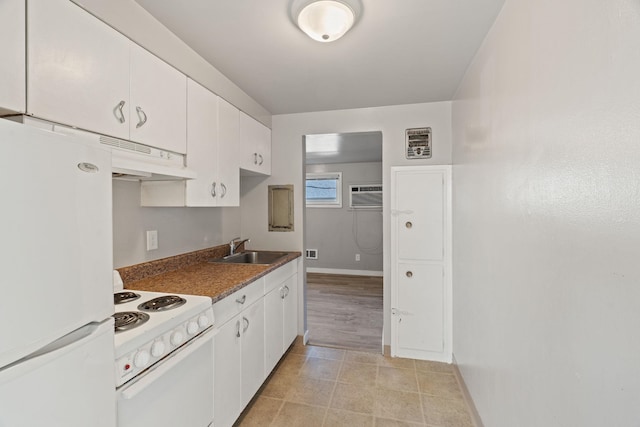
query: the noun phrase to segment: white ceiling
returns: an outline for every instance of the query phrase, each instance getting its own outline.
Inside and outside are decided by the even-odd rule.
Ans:
[[[451,100],[468,65],[493,22],[504,0],[362,0],[362,13],[353,29],[341,39],[332,43],[321,43],[311,40],[292,23],[289,8],[292,0],[135,0],[221,72],[273,114],[295,113]]]

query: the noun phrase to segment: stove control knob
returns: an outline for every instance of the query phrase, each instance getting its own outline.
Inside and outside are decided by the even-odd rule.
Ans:
[[[204,315],[203,315],[198,318],[198,325],[202,328],[204,328],[208,326],[210,322],[208,317]]]
[[[145,350],[142,350],[137,352],[134,358],[134,365],[139,368],[143,368],[143,367],[147,366],[150,360],[150,356],[149,352]]]
[[[170,340],[171,344],[175,346],[179,346],[184,341],[184,337],[181,331],[175,331],[171,336]]]
[[[190,321],[187,326],[187,332],[189,335],[193,335],[197,332],[199,328],[198,323],[194,322],[195,321]]]
[[[165,345],[163,341],[157,341],[152,344],[151,349],[151,355],[154,357],[158,357],[165,353]]]

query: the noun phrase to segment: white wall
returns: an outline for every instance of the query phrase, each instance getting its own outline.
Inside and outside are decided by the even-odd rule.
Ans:
[[[388,305],[390,299],[389,276],[389,183],[391,166],[430,164],[451,164],[451,102],[441,102],[383,107],[281,115],[273,115],[272,140],[272,175],[268,179],[243,177],[241,199],[242,235],[252,239],[252,247],[265,249],[302,251],[304,247],[302,222],[303,214],[302,192],[304,156],[302,149],[303,135],[312,134],[381,131],[383,140],[383,182],[384,198],[383,221],[384,253],[385,343],[389,344],[389,333],[390,311]],[[294,184],[295,232],[268,232],[267,205],[267,187],[271,184]],[[428,160],[405,160],[404,155],[404,142],[405,128],[431,126],[433,130],[433,158]]]
[[[318,250],[318,260],[306,260],[306,267],[311,268],[352,270],[359,274],[363,272],[374,274],[383,271],[383,231],[382,212],[378,209],[366,209],[354,210],[349,208],[349,186],[355,184],[373,184],[382,182],[382,162],[360,163],[318,164],[305,166],[308,173],[342,172],[342,208],[325,208],[307,207],[305,212],[306,216],[306,249],[312,248]],[[360,254],[360,261],[355,260],[355,254]]]
[[[150,208],[140,207],[140,182],[113,180],[113,226],[114,268],[118,268],[223,244],[240,234],[240,221],[239,208]],[[158,250],[146,251],[146,230],[158,230]]]
[[[486,427],[640,426],[640,13],[638,0],[536,0],[508,0],[463,81],[453,104],[454,222],[454,354]]]

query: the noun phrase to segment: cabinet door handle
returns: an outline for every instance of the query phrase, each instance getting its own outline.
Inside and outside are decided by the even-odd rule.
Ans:
[[[243,331],[244,334],[247,331],[250,324],[249,320],[245,317],[244,317],[242,318],[245,323],[246,321],[246,326],[244,326]]]
[[[236,337],[240,338],[238,337],[242,336],[240,334],[240,321],[239,319],[236,323]]]
[[[258,154],[259,158],[260,158],[260,162],[257,164],[260,166],[263,164],[264,160],[262,155],[260,154]]]
[[[226,185],[223,183],[220,184],[220,185],[222,189],[221,199],[222,198],[224,198],[226,194],[227,190]]]
[[[116,106],[114,109],[114,114],[120,123],[125,123],[125,118],[123,110],[125,104],[125,100],[121,100]]]
[[[211,191],[211,195],[214,199],[216,196],[216,182],[213,182],[212,184]]]
[[[286,298],[289,294],[290,289],[289,288],[286,284],[285,287],[285,296]]]
[[[412,223],[411,221],[407,221],[405,224],[405,225],[407,229],[411,229],[413,224]]]
[[[280,289],[280,293],[281,299],[284,299],[285,297],[285,288],[283,287],[281,288]]]
[[[244,304],[246,300],[246,295],[244,295],[240,298],[236,299],[236,302],[240,304]]]
[[[136,128],[139,128],[143,126],[147,121],[147,116],[146,114],[141,107],[137,106],[136,108],[136,112],[137,112],[139,118],[139,122],[137,123]]]
[[[258,163],[258,153],[254,153],[254,165],[257,165]]]
[[[407,271],[406,273],[406,277],[411,278],[413,275],[412,271]]]

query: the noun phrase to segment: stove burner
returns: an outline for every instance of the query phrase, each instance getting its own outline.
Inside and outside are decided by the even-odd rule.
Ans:
[[[115,320],[115,332],[119,332],[128,330],[134,328],[143,324],[149,320],[149,315],[145,313],[139,312],[118,312],[112,315]]]
[[[168,295],[155,298],[138,305],[138,309],[144,311],[164,311],[176,308],[186,303],[185,299],[175,295]]]
[[[133,301],[141,297],[140,296],[140,295],[133,292],[126,291],[124,292],[115,293],[114,296],[114,304],[122,304],[128,302]]]

